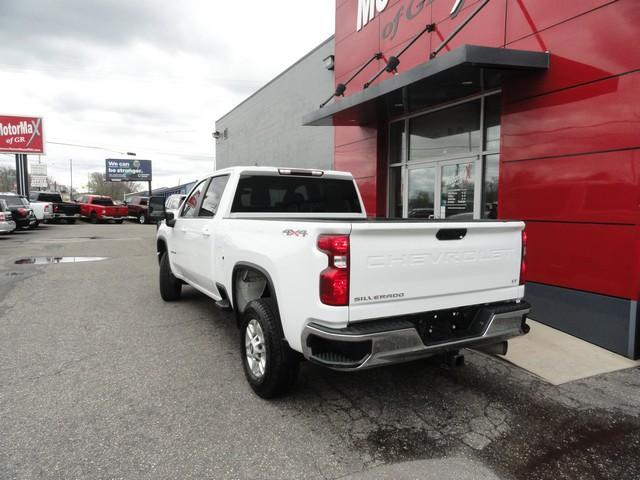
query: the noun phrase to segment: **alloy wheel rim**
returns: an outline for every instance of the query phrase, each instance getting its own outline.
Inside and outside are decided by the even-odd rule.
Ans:
[[[266,368],[266,353],[264,336],[263,331],[258,321],[252,318],[248,323],[245,332],[245,346],[247,365],[252,376],[257,379],[260,379],[264,376]]]

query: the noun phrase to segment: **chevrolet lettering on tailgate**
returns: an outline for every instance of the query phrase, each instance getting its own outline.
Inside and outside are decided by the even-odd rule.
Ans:
[[[443,252],[431,253],[433,252],[396,255],[398,254],[369,256],[367,259],[367,268],[401,267],[406,267],[460,263],[489,262],[509,258],[514,252],[514,250],[508,249],[496,249],[492,250],[478,250],[456,251]]]

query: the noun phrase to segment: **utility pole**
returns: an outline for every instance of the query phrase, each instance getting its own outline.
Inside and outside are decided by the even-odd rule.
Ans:
[[[17,193],[20,195],[29,196],[29,190],[28,163],[26,154],[15,154],[16,166],[16,179]]]
[[[70,201],[73,201],[73,166],[72,159],[69,159],[70,167],[70,188],[69,197]]]

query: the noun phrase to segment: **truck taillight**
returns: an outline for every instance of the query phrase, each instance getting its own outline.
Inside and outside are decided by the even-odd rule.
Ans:
[[[522,252],[521,257],[520,280],[520,285],[524,285],[526,281],[527,265],[526,261],[527,247],[527,234],[524,229],[522,232]]]
[[[3,222],[7,221],[7,217],[6,217],[5,213],[0,212],[0,222]]]
[[[323,304],[334,306],[345,306],[349,304],[349,277],[350,273],[349,264],[349,258],[350,248],[348,235],[322,235],[318,237],[317,248],[328,256],[328,267],[320,273],[320,299]]]

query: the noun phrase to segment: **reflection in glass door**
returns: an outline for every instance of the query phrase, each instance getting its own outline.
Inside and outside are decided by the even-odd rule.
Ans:
[[[410,218],[434,218],[436,173],[436,167],[425,167],[421,168],[408,169],[408,209],[407,216]]]
[[[438,218],[449,218],[472,219],[474,212],[475,186],[476,181],[474,161],[463,162],[441,165],[441,172],[440,214]]]

